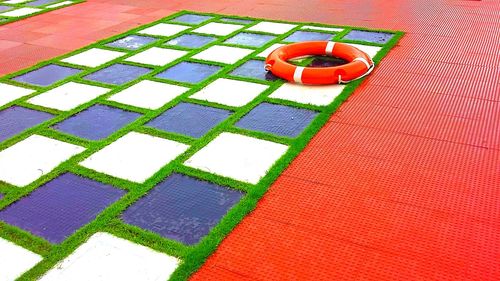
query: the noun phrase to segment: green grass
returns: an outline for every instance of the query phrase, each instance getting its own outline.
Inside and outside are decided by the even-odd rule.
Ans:
[[[85,2],[85,0],[69,0],[74,3],[72,3],[52,8],[47,7],[49,6],[60,3],[67,0],[60,0],[60,1],[40,6],[34,7],[26,6],[30,2],[16,4],[12,4],[0,3],[0,5],[4,6],[8,6],[14,8],[37,8],[41,9],[41,10],[35,13],[23,16],[15,17],[10,17],[2,16],[0,12],[0,26],[6,24],[17,21],[37,15],[72,5],[80,3]],[[10,10],[8,11],[4,11],[1,13],[12,11]]]
[[[156,110],[149,110],[107,101],[108,97],[136,83],[137,80],[121,86],[115,86],[84,80],[83,76],[109,66],[117,62],[133,65],[142,65],[120,61],[150,47],[161,47],[163,43],[197,28],[199,25],[189,25],[189,29],[170,37],[158,37],[158,41],[134,51],[123,50],[127,55],[95,68],[82,68],[82,72],[59,82],[49,87],[38,87],[17,82],[9,79],[51,63],[76,67],[59,61],[64,58],[94,47],[109,49],[105,44],[160,22],[165,22],[184,14],[198,14],[214,16],[209,21],[202,23],[217,22],[222,18],[247,19],[254,21],[244,26],[249,27],[263,20],[260,19],[183,11],[160,20],[99,42],[57,58],[40,63],[27,69],[0,78],[0,82],[20,86],[45,92],[69,81],[74,81],[109,88],[110,92],[67,112],[63,112],[29,104],[26,101],[40,92],[22,98],[0,107],[0,111],[15,104],[55,114],[54,118],[0,143],[0,151],[34,134],[39,134],[55,139],[82,146],[86,148],[84,152],[71,158],[52,171],[25,187],[16,187],[0,182],[0,192],[5,194],[5,198],[0,201],[0,210],[15,202],[43,184],[66,172],[70,172],[96,180],[128,191],[127,195],[105,210],[94,220],[80,229],[59,245],[54,245],[21,229],[0,222],[0,236],[43,256],[44,260],[21,276],[19,280],[35,280],[61,260],[70,254],[93,234],[100,231],[104,231],[179,258],[183,261],[170,279],[175,280],[185,280],[200,267],[221,242],[244,217],[255,208],[256,204],[275,180],[327,121],[332,114],[364,80],[362,79],[349,83],[338,97],[329,106],[316,106],[269,98],[270,94],[284,83],[281,79],[273,82],[230,76],[230,72],[250,59],[264,60],[255,56],[272,45],[281,41],[303,25],[330,26],[311,23],[296,23],[297,27],[269,42],[235,64],[227,65],[190,59],[190,57],[212,46],[223,42],[241,31],[236,31],[226,36],[221,36],[215,41],[202,48],[190,49],[173,46],[167,47],[189,51],[185,56],[161,67],[152,67],[154,71],[140,78],[171,83],[191,88],[187,92]],[[155,233],[125,224],[120,220],[120,214],[129,206],[135,202],[172,173],[181,173],[243,191],[247,193],[238,204],[234,206],[211,232],[197,244],[190,246],[162,237]],[[290,149],[275,164],[268,173],[258,184],[254,185],[219,176],[181,165],[189,158],[220,134],[222,132],[233,132],[288,145]],[[143,184],[134,183],[123,179],[116,178],[79,166],[79,162],[131,131],[135,131],[173,140],[190,145],[189,149],[173,161],[162,168]],[[289,138],[237,128],[232,125],[261,102],[268,102],[309,109],[320,113],[298,138]],[[142,117],[103,140],[99,141],[91,141],[58,132],[49,127],[97,103],[106,104],[130,111],[142,113]],[[166,133],[143,125],[182,101],[186,101],[209,106],[231,110],[235,114],[214,128],[201,138],[197,139],[173,133]],[[189,96],[221,77],[269,85],[268,89],[247,105],[237,108],[204,101],[190,99]],[[155,75],[181,61],[195,61],[222,66],[221,70],[215,75],[200,83],[195,85],[155,78]],[[381,31],[394,33],[394,37],[385,45],[362,43],[366,45],[378,46],[382,48],[373,61],[378,64],[402,36],[403,32]],[[341,38],[353,27],[333,26],[344,28],[343,32],[336,34],[334,41],[347,42]]]

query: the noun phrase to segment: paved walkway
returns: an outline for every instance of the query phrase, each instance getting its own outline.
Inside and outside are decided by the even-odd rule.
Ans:
[[[231,279],[292,280],[386,279],[419,280],[500,280],[500,149],[500,20],[500,4],[499,0],[465,1],[364,0],[360,1],[238,0],[205,1],[165,0],[117,1],[91,0],[84,3],[0,27],[0,74],[9,73],[154,20],[182,9],[288,20],[318,22],[403,30],[408,33],[372,75],[340,109],[272,187],[253,212],[228,237],[193,279],[198,280],[227,280]]]

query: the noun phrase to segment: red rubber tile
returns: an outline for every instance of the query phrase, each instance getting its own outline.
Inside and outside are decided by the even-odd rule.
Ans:
[[[192,278],[198,280],[500,280],[500,206],[498,202],[500,181],[500,56],[500,26],[497,19],[500,8],[496,0],[472,1],[319,1],[320,9],[311,9],[309,2],[296,0],[238,1],[154,0],[150,1],[90,0],[85,3],[65,8],[0,27],[0,40],[23,43],[0,51],[0,68],[0,73],[13,72],[68,51],[59,49],[58,35],[74,38],[76,49],[80,40],[100,40],[182,9],[286,20],[404,30],[406,35],[347,102],[338,111],[265,195],[253,213],[243,220]],[[91,28],[78,26],[88,24]]]

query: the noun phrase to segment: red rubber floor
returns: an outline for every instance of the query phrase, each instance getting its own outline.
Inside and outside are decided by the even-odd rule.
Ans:
[[[271,188],[256,208],[223,242],[216,252],[192,279],[201,280],[500,280],[500,35],[500,2],[496,0],[471,1],[447,0],[434,1],[330,0],[305,1],[299,0],[229,0],[211,1],[189,0],[162,0],[120,1],[92,0],[0,28],[0,73],[8,73],[83,46],[87,44],[183,9],[289,20],[318,22],[403,30],[407,34],[365,82],[341,108]]]

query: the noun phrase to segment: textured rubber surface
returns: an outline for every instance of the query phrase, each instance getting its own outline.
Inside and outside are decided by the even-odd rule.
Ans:
[[[284,279],[317,280],[322,279],[413,280],[417,279],[458,280],[500,280],[499,194],[500,176],[500,133],[498,129],[500,114],[499,46],[500,28],[497,19],[500,8],[496,0],[472,1],[414,1],[402,0],[320,1],[321,9],[311,9],[310,2],[297,0],[235,1],[156,0],[125,3],[120,0],[91,0],[85,3],[2,27],[0,31],[0,58],[0,73],[9,73],[126,30],[141,23],[150,22],[181,9],[283,19],[404,30],[405,36],[364,83],[339,110],[282,177],[275,183],[254,212],[241,223],[193,278],[197,280],[275,280]]]
[[[32,233],[43,237],[53,243],[59,243],[78,229],[95,218],[100,212],[124,195],[125,191],[89,179],[66,173],[40,187],[28,196],[0,211],[0,220],[24,229]]]
[[[53,115],[48,113],[39,111],[17,106],[14,106],[0,111],[0,142],[1,142],[25,130],[43,122],[53,117]]]
[[[230,189],[180,174],[173,174],[157,186],[143,198],[138,201],[123,213],[123,220],[127,223],[132,224],[157,233],[161,235],[190,245],[196,243],[209,232],[232,206],[236,204],[243,195],[242,192]]]

